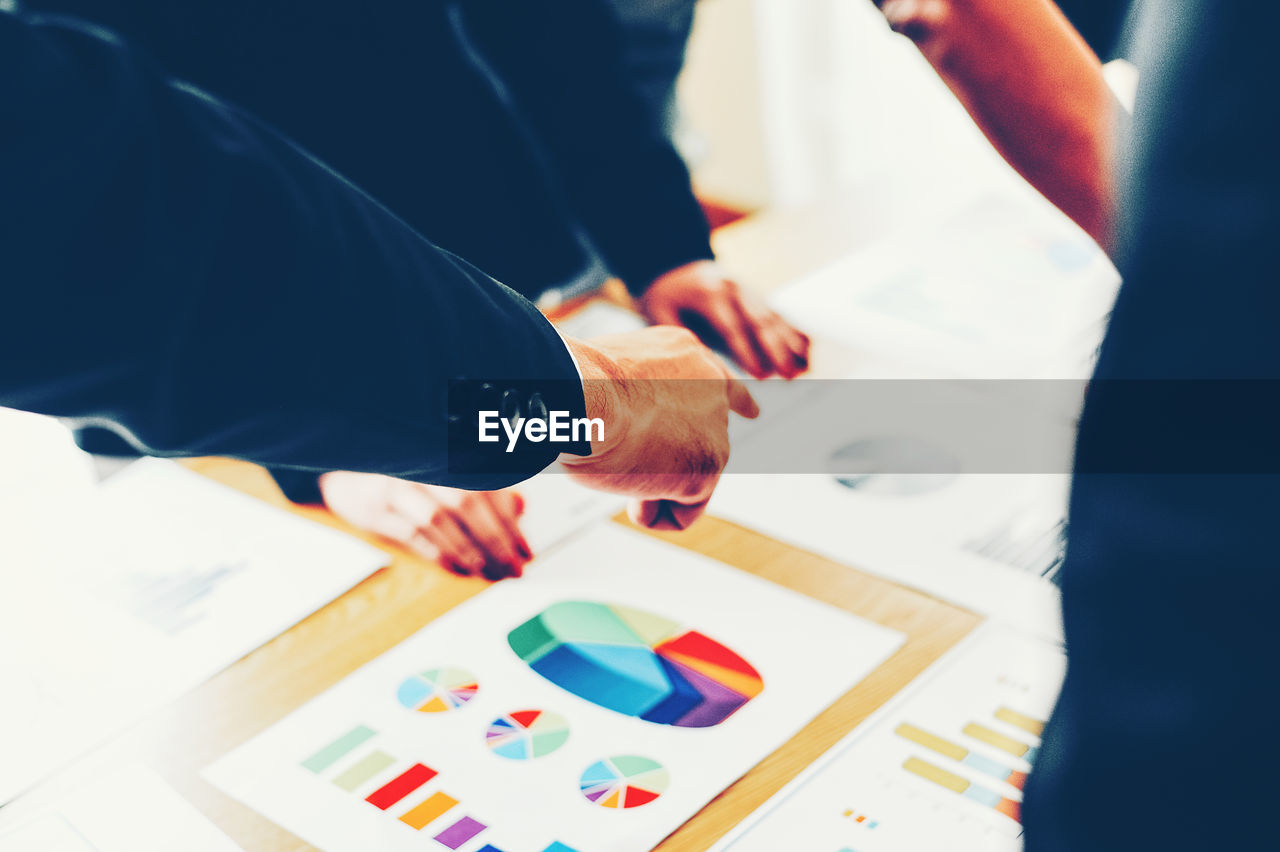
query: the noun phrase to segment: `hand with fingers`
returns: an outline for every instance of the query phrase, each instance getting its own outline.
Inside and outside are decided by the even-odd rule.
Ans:
[[[703,260],[677,267],[656,279],[638,300],[642,312],[655,324],[692,327],[713,349],[723,347],[745,371],[758,380],[777,374],[789,380],[807,370],[810,340],[807,336],[791,326],[754,296],[746,292],[715,262]]]
[[[517,525],[524,508],[523,498],[515,491],[474,492],[412,482],[382,475],[340,471],[322,475],[318,483],[327,508],[352,525],[385,538],[464,576],[481,575],[491,580],[522,576],[524,565],[532,558],[530,546]]]
[[[687,329],[659,325],[631,333],[597,337],[588,342],[566,339],[581,369],[587,416],[604,420],[603,437],[592,440],[590,456],[561,455],[560,464],[586,486],[634,497],[630,515],[638,524],[657,529],[683,529],[704,511],[729,456],[728,421],[731,411],[752,419],[760,412],[746,387],[731,374],[725,364]]]

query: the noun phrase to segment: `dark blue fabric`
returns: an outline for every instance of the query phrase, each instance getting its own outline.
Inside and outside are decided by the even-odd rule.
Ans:
[[[1095,52],[1105,61],[1114,57],[1120,44],[1124,21],[1131,0],[1056,0],[1057,4]]]
[[[1256,850],[1276,848],[1275,802],[1280,791],[1280,740],[1273,735],[1280,565],[1276,545],[1280,514],[1280,476],[1172,473],[1145,475],[1079,474],[1074,481],[1062,588],[1070,668],[1038,765],[1029,782],[1024,812],[1028,852],[1124,850]],[[1103,380],[1280,379],[1280,266],[1275,257],[1280,218],[1280,104],[1275,94],[1274,43],[1280,8],[1265,0],[1150,1],[1136,31],[1143,78],[1118,202],[1122,233],[1118,255],[1124,281],[1096,373]],[[1156,436],[1169,454],[1167,470],[1178,471],[1178,443],[1192,456],[1199,442],[1222,442],[1269,459],[1280,436],[1276,403],[1240,400],[1262,423],[1244,431],[1230,426],[1238,411],[1216,411],[1224,396],[1206,392],[1202,418],[1173,416],[1202,400],[1178,400],[1167,409],[1137,411],[1113,394],[1090,394],[1081,424],[1080,457]]]
[[[164,455],[221,454],[289,468],[370,470],[449,484],[447,381],[452,378],[549,380],[549,406],[580,413],[583,403],[574,365],[558,336],[531,304],[464,262],[432,245],[366,195],[244,113],[184,86],[176,86],[109,35],[65,22],[44,22],[0,12],[0,286],[4,299],[0,354],[0,404],[116,426],[147,452]],[[521,472],[487,478],[490,486],[507,484],[545,466],[555,454],[547,445],[529,445]]]
[[[436,244],[464,258],[530,298],[579,274],[589,263],[578,230],[580,226],[613,272],[639,293],[658,275],[689,261],[711,257],[707,224],[691,190],[687,170],[624,72],[620,23],[606,0],[381,0],[372,4],[339,0],[29,0],[26,8],[66,12],[107,25],[153,55],[167,71],[243,108],[278,129],[330,164]]]

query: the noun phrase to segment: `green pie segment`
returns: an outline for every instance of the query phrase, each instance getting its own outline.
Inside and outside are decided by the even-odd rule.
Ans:
[[[687,727],[706,727],[721,723],[763,690],[763,679],[749,663],[724,645],[661,616],[619,605],[582,601],[556,603],[510,632],[509,646],[535,671],[570,692],[605,708],[658,723]]]

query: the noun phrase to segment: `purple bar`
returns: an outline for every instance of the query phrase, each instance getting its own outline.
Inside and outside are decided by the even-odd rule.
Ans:
[[[437,842],[452,850],[457,849],[486,829],[487,826],[470,817],[463,818],[434,837]]]

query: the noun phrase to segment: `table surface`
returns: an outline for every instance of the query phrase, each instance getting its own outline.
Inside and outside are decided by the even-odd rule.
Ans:
[[[204,766],[277,721],[449,609],[485,588],[485,581],[458,577],[399,549],[386,548],[391,565],[175,703],[157,711],[103,747],[61,771],[0,812],[0,831],[106,769],[136,759],[156,769],[170,784],[249,852],[290,852],[314,848],[219,792],[198,776]],[[893,656],[657,847],[664,852],[706,849],[980,623],[978,615],[715,518],[705,518],[685,533],[647,533],[703,554],[904,633],[908,640]],[[803,209],[757,215],[716,232],[716,249],[748,286],[764,291],[831,261],[877,228],[864,217],[867,205],[837,199]],[[353,532],[325,510],[288,505],[264,471],[250,464],[222,459],[196,459],[185,463],[193,470],[314,521]],[[813,362],[819,375],[842,357],[838,348],[816,341]],[[605,298],[622,299],[615,288]],[[621,517],[605,522],[628,523]]]

